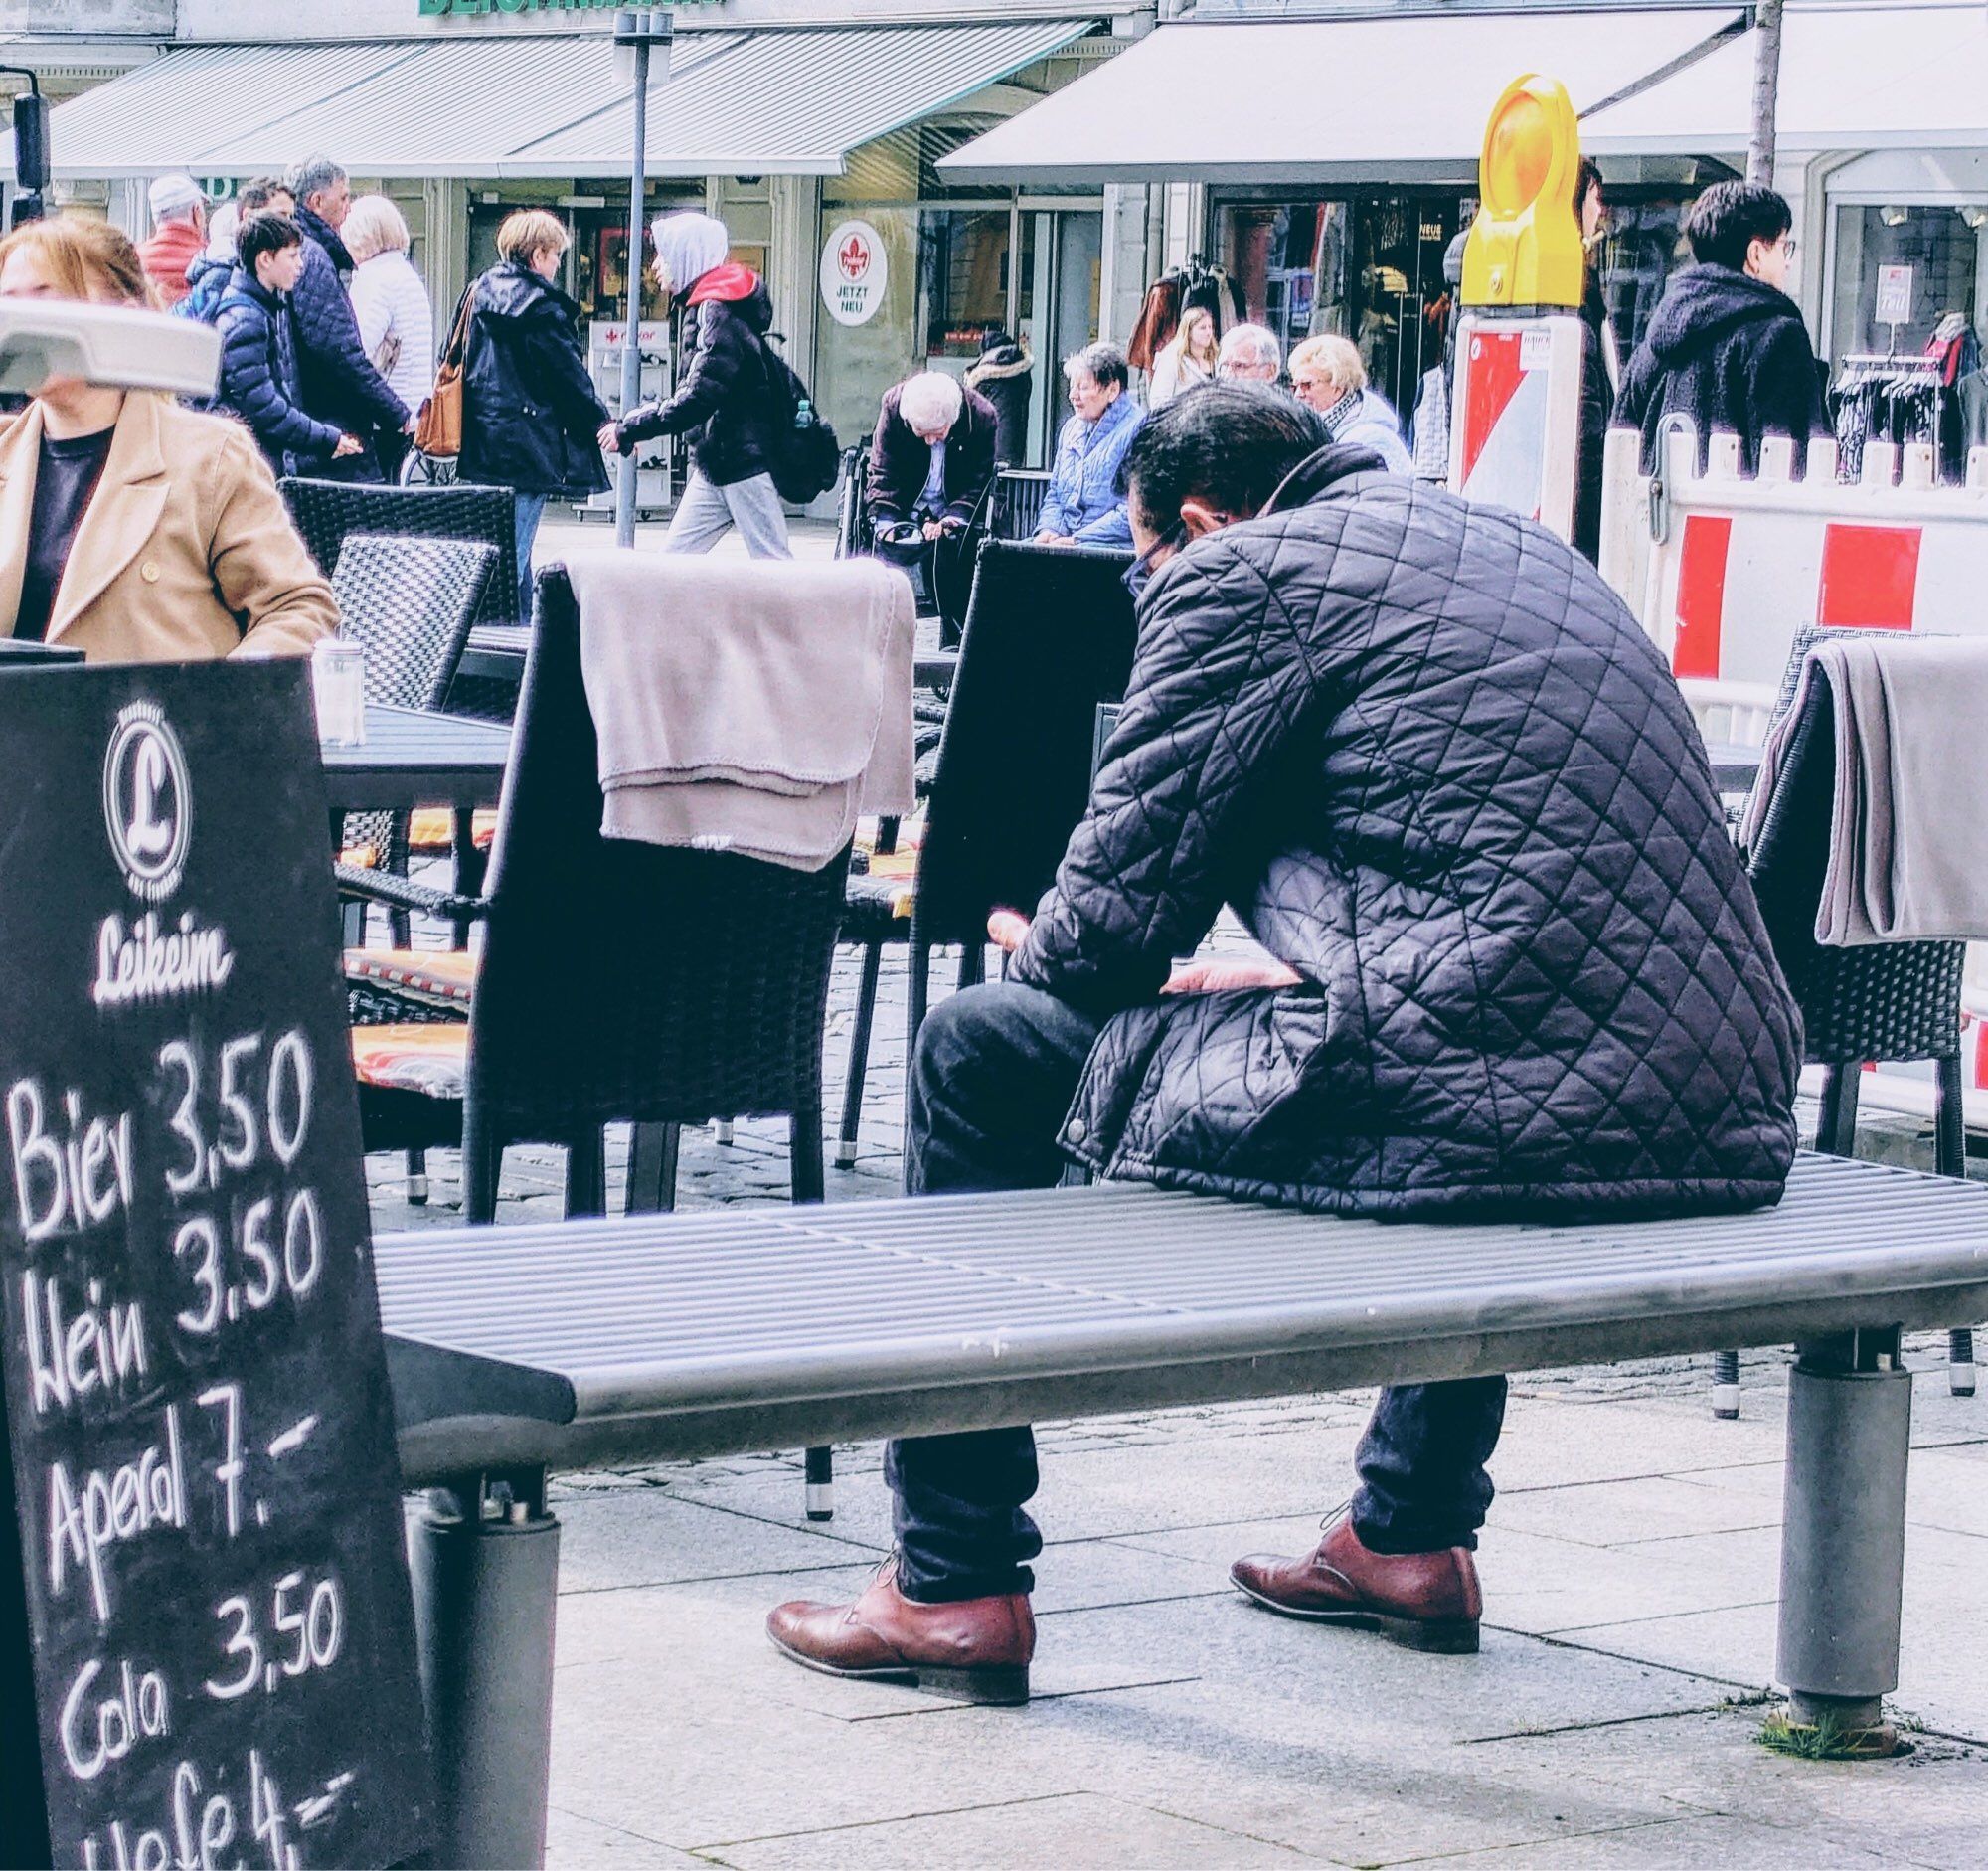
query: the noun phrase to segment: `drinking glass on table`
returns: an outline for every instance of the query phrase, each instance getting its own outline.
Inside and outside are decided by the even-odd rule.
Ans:
[[[328,747],[358,747],[366,740],[365,705],[365,660],[363,647],[354,640],[338,637],[321,638],[312,648],[312,685],[318,735],[321,744]]]

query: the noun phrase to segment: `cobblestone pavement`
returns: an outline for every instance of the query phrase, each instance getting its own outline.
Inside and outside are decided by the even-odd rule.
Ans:
[[[1988,1820],[1988,1404],[1950,1398],[1930,1340],[1921,1341],[1903,1677],[1897,1704],[1922,1726],[1907,1757],[1877,1765],[1815,1765],[1767,1754],[1754,1741],[1772,1670],[1780,1476],[1779,1353],[1749,1354],[1743,1420],[1713,1422],[1698,1360],[1534,1374],[1519,1381],[1494,1473],[1501,1489],[1481,1552],[1488,1601],[1484,1653],[1474,1659],[1415,1656],[1366,1635],[1289,1624],[1249,1608],[1225,1583],[1228,1561],[1249,1549],[1303,1550],[1346,1487],[1368,1394],[1335,1395],[1045,1426],[1036,1701],[1025,1711],[974,1710],[803,1673],[769,1651],[759,1621],[782,1597],[853,1595],[892,1538],[875,1446],[839,1449],[837,1518],[805,1523],[797,1456],[786,1453],[567,1478],[556,1488],[564,1538],[550,1861],[555,1866],[1244,1865],[1448,1863],[1525,1866],[1976,1866]],[[857,1168],[827,1176],[830,1202],[896,1192],[900,1172],[903,953],[888,956]],[[729,1146],[698,1130],[684,1137],[685,1206],[785,1199],[784,1123],[746,1123]],[[433,1200],[411,1210],[388,1157],[371,1163],[378,1227],[457,1225],[456,1160],[435,1153]],[[500,1223],[558,1215],[563,1193],[558,1153],[526,1148],[508,1156]],[[831,1110],[843,1081],[857,970],[844,954],[835,972],[826,1055]],[[1893,1155],[1918,1157],[1923,1142],[1909,1126],[1881,1139]]]

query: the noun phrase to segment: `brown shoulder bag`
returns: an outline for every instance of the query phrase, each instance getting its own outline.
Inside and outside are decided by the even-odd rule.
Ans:
[[[461,451],[463,424],[463,374],[466,334],[478,282],[474,280],[465,291],[450,340],[443,353],[430,395],[419,408],[414,439],[415,447],[424,455],[440,459],[455,459]]]

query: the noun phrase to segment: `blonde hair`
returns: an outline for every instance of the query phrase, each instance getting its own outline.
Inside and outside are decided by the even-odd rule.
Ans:
[[[146,278],[137,249],[126,235],[106,221],[81,215],[69,214],[20,226],[0,241],[0,269],[18,253],[32,252],[39,257],[62,298],[88,302],[120,303],[156,310],[158,300]]]
[[[406,253],[411,245],[411,234],[405,218],[396,204],[383,195],[369,194],[353,202],[339,234],[354,261],[361,263],[384,252]]]
[[[1325,334],[1308,339],[1293,349],[1289,361],[1289,371],[1294,380],[1307,367],[1322,376],[1343,396],[1364,390],[1368,384],[1368,374],[1356,346],[1344,336]]]
[[[1197,361],[1213,365],[1219,356],[1220,348],[1219,326],[1214,313],[1205,305],[1188,306],[1181,315],[1178,329],[1164,350],[1183,357],[1193,355]],[[1189,336],[1192,327],[1197,320],[1207,320],[1209,334],[1209,341],[1206,353],[1190,351]]]
[[[500,225],[496,243],[499,255],[506,260],[517,259],[529,265],[537,256],[549,251],[563,255],[570,245],[570,238],[562,221],[547,209],[527,209],[514,212]]]

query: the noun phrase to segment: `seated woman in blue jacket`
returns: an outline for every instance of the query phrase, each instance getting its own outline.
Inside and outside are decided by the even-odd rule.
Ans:
[[[1129,393],[1129,365],[1124,351],[1115,344],[1098,341],[1070,357],[1065,366],[1073,415],[1060,433],[1049,489],[1038,520],[1037,543],[1129,549],[1132,539],[1125,498],[1116,487],[1118,467],[1146,415]]]

